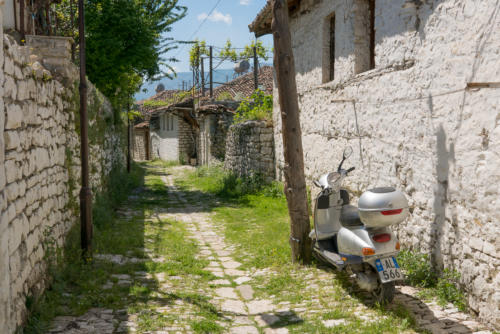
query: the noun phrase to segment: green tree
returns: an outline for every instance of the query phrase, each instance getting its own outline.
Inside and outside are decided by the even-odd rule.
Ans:
[[[258,89],[248,98],[245,98],[240,104],[240,105],[236,111],[233,121],[236,124],[244,122],[248,120],[272,120],[273,103],[273,99],[272,95],[266,95],[262,90]]]
[[[154,79],[160,76],[171,76],[165,69],[174,72],[170,64],[177,60],[163,56],[177,47],[177,43],[165,35],[172,30],[171,25],[184,17],[186,13],[186,8],[178,5],[178,0],[86,0],[86,16],[87,70],[89,79],[112,101],[115,107],[120,108],[126,107],[131,101],[132,95],[139,90],[143,80]]]

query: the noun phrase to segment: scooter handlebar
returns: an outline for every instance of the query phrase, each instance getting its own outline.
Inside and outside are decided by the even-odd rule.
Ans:
[[[353,171],[354,169],[355,171],[355,167],[352,167],[348,169],[346,173],[347,174]]]

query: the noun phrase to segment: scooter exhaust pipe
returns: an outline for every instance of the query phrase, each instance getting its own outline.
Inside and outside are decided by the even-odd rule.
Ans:
[[[378,278],[373,275],[367,275],[366,273],[362,272],[359,272],[355,273],[355,278],[357,283],[360,288],[369,292],[371,292],[377,289],[378,283],[377,279]]]

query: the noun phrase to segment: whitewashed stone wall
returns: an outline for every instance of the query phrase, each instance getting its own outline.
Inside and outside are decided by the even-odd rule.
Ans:
[[[138,130],[137,128],[133,130],[133,137],[132,135],[133,140],[132,144],[133,148],[133,159],[139,161],[143,161],[147,160],[147,152],[148,148],[147,147],[149,140],[146,136],[149,136],[149,132],[148,129],[139,128]]]
[[[167,161],[179,161],[179,126],[178,117],[170,113],[162,113],[158,118],[151,129],[150,136],[151,134],[152,156],[154,158],[158,158]],[[167,123],[167,117],[169,118]],[[173,124],[170,122],[173,121]]]
[[[78,219],[78,195],[80,187],[80,161],[78,120],[78,85],[73,83],[78,77],[65,78],[65,85],[52,77],[52,73],[43,68],[41,57],[31,56],[29,47],[20,47],[0,29],[0,333],[14,333],[26,318],[25,300],[27,296],[39,294],[45,288],[44,234],[48,233],[61,246],[65,235]],[[89,89],[90,141],[90,160],[91,182],[94,194],[102,189],[104,180],[113,166],[124,162],[123,141],[113,125],[113,114],[109,102],[90,85]],[[65,74],[77,73],[77,68],[69,64]]]
[[[247,122],[232,125],[229,129],[226,141],[226,150],[224,164],[225,169],[229,170],[239,176],[243,176],[260,175],[268,181],[274,180],[275,176],[273,140],[273,127],[265,121],[245,121]]]
[[[438,267],[452,268],[460,271],[462,285],[468,293],[468,303],[484,322],[500,327],[500,92],[500,33],[500,3],[495,0],[474,1],[462,0],[427,1],[414,13],[402,10],[404,0],[376,0],[375,42],[376,69],[355,75],[355,1],[330,1],[322,0],[305,14],[291,18],[291,25],[302,126],[306,173],[309,182],[323,173],[333,170],[340,159],[343,148],[350,144],[356,152],[346,166],[356,166],[356,170],[346,182],[355,195],[373,186],[391,185],[404,190],[409,198],[412,216],[397,229],[404,248],[414,248],[430,253]],[[336,15],[336,36],[335,81],[322,85],[322,64],[326,55],[324,19],[334,11]],[[275,88],[274,122],[278,176],[283,165],[283,152],[278,94]],[[492,82],[490,88],[464,89],[469,82]]]
[[[207,165],[220,163],[225,160],[226,148],[226,140],[228,136],[228,132],[233,120],[233,114],[228,112],[216,112],[214,113],[199,114],[197,118],[200,125],[200,128],[198,138],[198,148],[197,153],[199,165]]]

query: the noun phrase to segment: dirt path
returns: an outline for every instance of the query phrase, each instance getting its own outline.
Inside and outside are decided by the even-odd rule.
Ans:
[[[379,321],[382,316],[371,307],[363,303],[344,292],[341,299],[328,299],[328,295],[333,295],[340,290],[332,285],[336,273],[327,268],[300,268],[292,274],[308,282],[303,294],[309,296],[306,301],[290,302],[278,296],[263,296],[254,291],[258,284],[277,274],[270,269],[244,271],[241,264],[235,260],[235,245],[227,244],[220,226],[213,222],[210,203],[204,203],[202,197],[176,188],[174,181],[188,167],[173,167],[160,176],[167,188],[168,200],[143,219],[151,221],[177,221],[184,225],[189,237],[198,244],[198,259],[209,263],[204,269],[216,277],[206,283],[195,278],[142,271],[118,275],[112,275],[114,279],[106,283],[110,288],[116,285],[126,287],[138,282],[145,285],[152,283],[158,285],[158,299],[145,301],[149,309],[134,313],[131,308],[116,310],[101,308],[92,309],[80,317],[59,317],[55,319],[51,333],[81,334],[86,333],[129,333],[140,332],[160,334],[171,333],[211,332],[210,328],[206,329],[193,328],[193,319],[199,319],[201,310],[211,312],[218,329],[226,333],[285,333],[294,332],[293,325],[312,319],[329,331],[336,333],[335,327],[356,321],[369,323]],[[418,326],[432,333],[490,333],[468,315],[460,312],[451,305],[444,309],[434,303],[425,303],[416,298],[417,289],[400,286],[395,299],[394,309],[402,306],[413,315]],[[158,264],[166,260],[157,254],[155,249],[144,246],[149,259],[112,254],[99,254],[98,259],[120,265],[124,265],[148,260]],[[159,330],[141,331],[139,322],[164,320]],[[339,316],[325,321],[323,315],[338,309],[354,314],[353,318],[343,318]],[[190,295],[195,293],[207,298],[198,300]],[[151,239],[156,236],[150,232],[145,238]],[[134,214],[125,209],[124,214]],[[412,329],[404,333],[416,333]],[[208,301],[205,306],[203,299]]]

